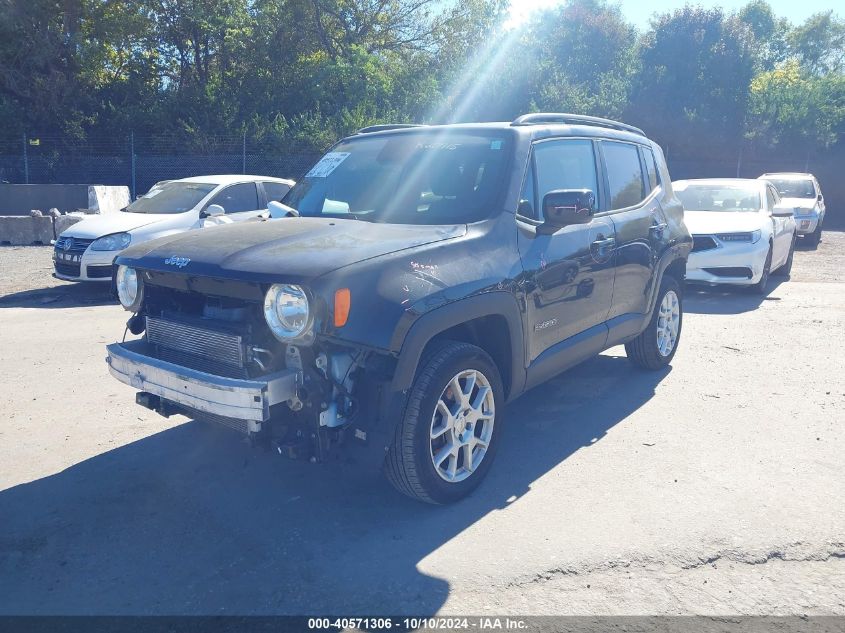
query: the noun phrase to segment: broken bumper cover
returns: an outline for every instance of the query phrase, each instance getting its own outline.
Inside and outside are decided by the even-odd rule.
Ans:
[[[187,368],[151,357],[143,352],[148,349],[147,343],[141,340],[107,345],[108,355],[106,359],[111,374],[120,381],[139,390],[153,394],[163,399],[198,411],[234,419],[246,420],[260,423],[270,419],[270,406],[290,400],[295,394],[297,383],[297,373],[290,370],[281,371],[254,379],[239,379],[218,376]]]

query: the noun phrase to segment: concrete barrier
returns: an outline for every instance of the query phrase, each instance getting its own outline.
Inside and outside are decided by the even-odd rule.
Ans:
[[[61,233],[74,224],[83,220],[83,216],[71,215],[65,215],[54,218],[53,224],[54,238],[58,238]]]
[[[88,209],[95,213],[101,214],[118,212],[130,204],[131,200],[130,195],[129,188],[125,186],[105,186],[95,185],[88,188]]]
[[[54,238],[53,218],[48,216],[32,217],[12,216],[10,217],[0,217],[0,244],[17,245],[30,245],[34,244],[49,245]]]

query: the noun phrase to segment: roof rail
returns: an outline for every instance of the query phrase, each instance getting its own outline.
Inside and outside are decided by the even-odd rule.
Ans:
[[[379,124],[362,128],[357,131],[356,134],[365,134],[383,131],[408,128],[421,127],[424,125],[420,124]]]
[[[565,113],[533,113],[522,115],[516,118],[511,124],[513,126],[522,126],[535,125],[547,123],[556,123],[579,124],[604,127],[617,130],[626,131],[645,136],[645,133],[639,128],[613,120],[597,117]]]

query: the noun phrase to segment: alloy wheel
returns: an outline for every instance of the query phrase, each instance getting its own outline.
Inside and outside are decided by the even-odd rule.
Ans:
[[[670,355],[675,346],[680,328],[680,303],[677,295],[674,290],[669,290],[664,296],[660,306],[657,322],[657,348],[661,356],[666,357]]]
[[[495,418],[495,403],[493,391],[489,381],[483,373],[476,369],[462,370],[451,379],[443,390],[436,404],[430,427],[430,456],[436,472],[444,480],[450,483],[456,483],[466,479],[475,472],[486,455],[491,442]]]

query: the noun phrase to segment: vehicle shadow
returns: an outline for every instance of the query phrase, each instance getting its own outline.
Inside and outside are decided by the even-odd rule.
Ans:
[[[0,308],[24,307],[29,308],[66,308],[117,303],[117,299],[111,295],[110,284],[106,283],[68,283],[43,288],[21,291],[0,296]]]
[[[531,493],[532,483],[579,450],[591,450],[607,432],[648,401],[669,370],[653,373],[635,370],[624,357],[603,355],[531,391],[507,407],[508,419],[497,460],[487,480],[471,497],[449,507],[420,504],[395,493],[377,472],[361,470],[347,461],[319,465],[288,461],[272,453],[250,448],[230,431],[192,421],[90,458],[56,474],[0,492],[0,585],[5,586],[0,614],[432,614],[442,606],[450,593],[450,580],[422,573],[417,567],[425,557],[492,512],[506,509],[509,503]]]
[[[799,238],[796,242],[796,251],[814,251],[819,250],[820,244],[816,244],[812,243],[808,238]]]
[[[685,287],[684,300],[684,311],[688,313],[724,315],[738,314],[755,310],[765,301],[776,301],[781,300],[775,295],[780,285],[790,278],[772,276],[769,280],[767,291],[765,295],[757,294],[744,287],[738,287],[725,285],[713,287],[688,283]]]

